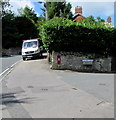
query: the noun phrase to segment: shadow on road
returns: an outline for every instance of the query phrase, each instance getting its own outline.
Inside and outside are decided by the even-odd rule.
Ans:
[[[0,105],[11,105],[19,103],[30,103],[29,99],[30,100],[35,98],[28,98],[28,97],[21,99],[16,99],[16,97],[14,95],[18,93],[3,93],[5,94],[0,94]]]

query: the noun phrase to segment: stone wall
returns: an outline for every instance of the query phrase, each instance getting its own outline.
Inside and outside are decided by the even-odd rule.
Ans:
[[[1,49],[0,52],[0,56],[6,56],[17,55],[21,54],[21,48],[11,48],[7,49]]]
[[[98,58],[90,59],[90,57],[84,56],[82,56],[77,53],[62,52],[58,53],[59,52],[53,52],[52,55],[52,64],[51,68],[53,69],[72,70],[80,71],[93,72],[91,71],[96,72],[111,72],[111,57],[107,58]],[[93,60],[92,64],[85,64],[84,65],[83,60]],[[60,56],[61,62],[59,65],[57,61],[58,58],[56,57]]]

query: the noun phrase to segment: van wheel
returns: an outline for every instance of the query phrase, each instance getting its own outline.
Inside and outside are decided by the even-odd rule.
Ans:
[[[24,62],[25,60],[27,59],[23,57]]]

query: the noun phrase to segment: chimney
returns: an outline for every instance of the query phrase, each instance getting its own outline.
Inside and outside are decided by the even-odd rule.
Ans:
[[[77,6],[76,8],[75,6],[75,14],[82,15],[82,7],[81,6]]]
[[[110,23],[111,23],[111,17],[109,15],[107,18],[107,22]]]

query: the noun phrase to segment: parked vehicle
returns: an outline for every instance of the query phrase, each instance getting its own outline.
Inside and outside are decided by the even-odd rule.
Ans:
[[[23,60],[26,60],[26,58],[33,58],[42,56],[42,41],[41,43],[40,39],[36,38],[36,39],[25,40],[23,41],[22,50],[22,56]]]

